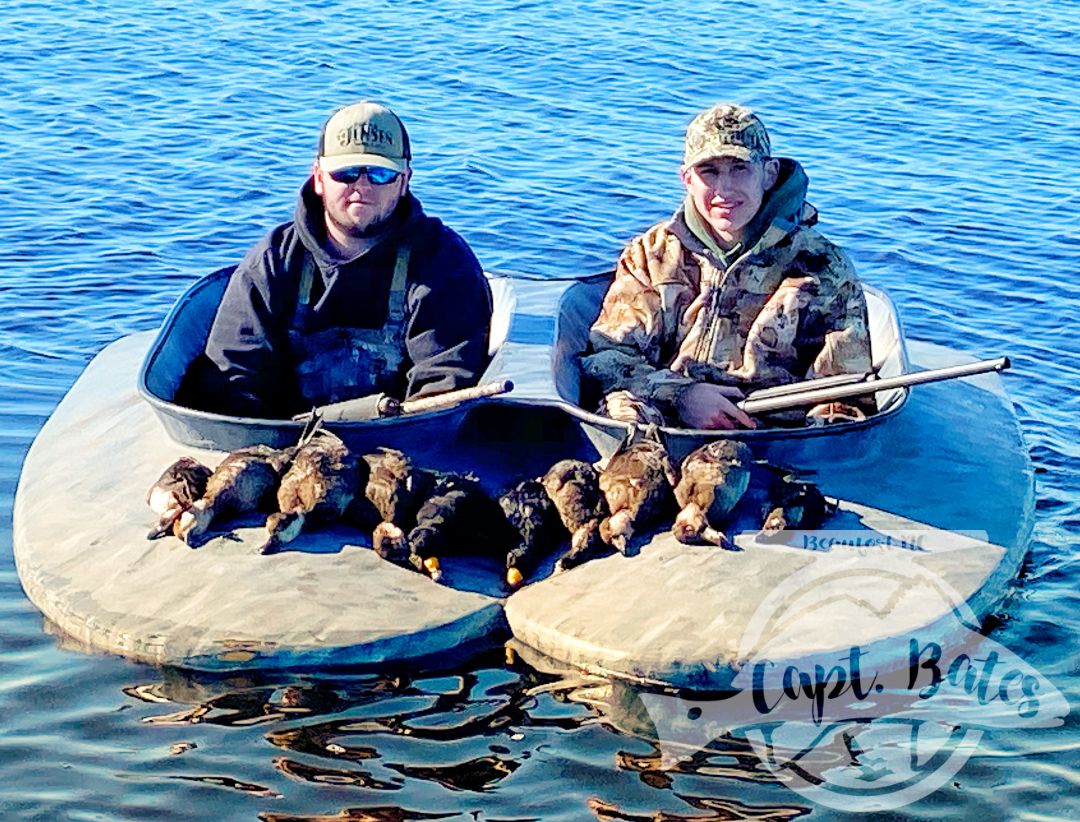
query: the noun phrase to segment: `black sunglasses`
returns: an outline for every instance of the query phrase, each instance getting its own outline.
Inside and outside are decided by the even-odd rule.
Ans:
[[[374,185],[385,185],[393,182],[400,176],[400,172],[388,168],[373,166],[354,166],[328,172],[329,176],[336,182],[350,185],[356,183],[363,175]]]

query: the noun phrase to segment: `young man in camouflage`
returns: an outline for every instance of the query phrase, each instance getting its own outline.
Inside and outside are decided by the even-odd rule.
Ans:
[[[687,129],[682,176],[688,196],[674,215],[633,240],[623,252],[599,316],[590,331],[591,352],[583,358],[584,373],[595,380],[605,397],[600,411],[622,421],[675,423],[692,428],[755,427],[756,423],[734,404],[747,390],[830,375],[871,369],[866,302],[851,264],[841,250],[813,229],[817,211],[804,200],[809,180],[796,160],[771,157],[770,141],[764,125],[748,107],[720,103],[697,116]],[[860,412],[834,403],[812,409],[810,416],[828,419]]]

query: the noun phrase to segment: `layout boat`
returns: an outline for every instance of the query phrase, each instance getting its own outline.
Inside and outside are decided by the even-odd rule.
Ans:
[[[571,418],[603,458],[609,456],[627,436],[630,426],[583,408],[577,355],[586,349],[589,327],[597,315],[610,278],[609,274],[571,281],[542,281],[490,276],[494,304],[491,346],[493,360],[480,382],[512,381],[516,389],[491,406],[506,424],[523,423],[531,416],[544,420],[544,409],[552,409]],[[174,401],[182,376],[203,347],[231,269],[223,269],[195,283],[178,301],[150,348],[138,377],[139,392],[154,409],[171,439],[190,446],[228,450],[259,442],[281,447],[293,443],[302,429],[303,421],[239,418],[185,407]],[[782,454],[800,440],[851,435],[882,425],[903,408],[909,390],[901,387],[875,392],[879,411],[866,419],[821,427],[777,428],[724,433],[663,427],[661,431],[667,448],[678,459],[708,439],[731,435],[755,444],[762,456]],[[333,430],[357,448],[385,445],[406,447],[438,437],[444,439],[483,402],[474,401],[435,411],[392,417],[330,423]],[[884,292],[864,285],[869,311],[874,372],[881,377],[895,376],[911,370],[896,309]],[[517,309],[518,294],[527,294],[536,302],[527,314]]]
[[[680,545],[667,533],[656,534],[634,557],[610,556],[530,585],[508,598],[505,610],[517,647],[562,666],[643,684],[721,691],[739,687],[749,662],[763,653],[779,666],[831,666],[854,646],[903,666],[910,641],[962,642],[998,604],[1018,572],[1030,537],[1034,506],[1033,471],[1015,414],[998,373],[987,372],[926,386],[876,393],[879,414],[865,420],[823,427],[726,432],[662,430],[669,452],[680,457],[712,437],[734,437],[748,441],[757,457],[799,471],[838,502],[838,510],[817,534],[796,534],[786,543],[762,544],[749,520],[735,539],[739,552]],[[543,402],[556,404],[578,424],[598,454],[608,455],[624,435],[613,422],[579,407],[577,371],[570,367],[598,310],[608,279],[592,278],[555,292],[518,290],[519,311],[553,308],[551,366],[530,389]],[[904,338],[893,305],[884,293],[866,286],[874,365],[881,375],[975,366],[975,358],[942,346]]]
[[[626,437],[626,426],[582,407],[582,387],[577,355],[587,348],[589,328],[598,315],[602,299],[611,280],[610,274],[577,281],[561,293],[555,313],[557,320],[551,367],[553,382],[551,396],[559,401],[566,412],[578,420],[600,453],[608,457]],[[695,430],[665,426],[660,431],[665,446],[675,458],[681,458],[707,440],[725,437],[741,439],[752,445],[759,456],[784,459],[790,452],[798,451],[799,442],[806,439],[868,436],[874,428],[888,421],[903,408],[909,393],[908,388],[898,387],[874,393],[879,412],[863,420],[842,422],[818,427],[765,428],[730,432]],[[897,310],[890,298],[882,290],[863,284],[868,308],[873,370],[881,378],[893,377],[911,371]]]
[[[790,545],[742,552],[680,551],[660,535],[633,557],[611,556],[505,595],[497,563],[445,562],[446,586],[384,562],[369,550],[367,536],[341,529],[304,534],[289,550],[268,558],[255,553],[264,536],[260,521],[243,521],[194,552],[177,540],[147,541],[146,489],[166,465],[187,453],[213,465],[225,451],[258,441],[282,446],[296,441],[302,422],[230,418],[182,408],[172,402],[184,370],[201,348],[227,277],[226,269],[196,283],[178,302],[160,331],[122,337],[96,356],[44,426],[26,457],[14,507],[14,554],[25,591],[47,618],[81,644],[151,662],[214,670],[244,667],[284,668],[383,663],[437,655],[508,630],[549,656],[637,681],[660,681],[690,687],[721,687],[738,661],[714,643],[693,640],[710,602],[710,579],[743,604],[724,631],[735,631],[756,590],[730,581],[759,578],[805,564],[810,552]],[[810,474],[829,495],[853,502],[842,507],[840,525],[870,532],[917,523],[941,537],[935,551],[902,553],[895,561],[929,560],[982,616],[999,600],[1021,561],[1031,525],[1032,473],[1011,406],[994,374],[877,396],[882,412],[869,421],[823,428],[744,433],[758,455]],[[386,444],[423,454],[425,464],[476,470],[494,489],[541,472],[562,456],[600,460],[628,429],[579,407],[574,359],[606,285],[605,277],[565,282],[492,277],[494,358],[484,380],[513,380],[510,395],[425,414],[330,426],[359,451]],[[955,352],[925,344],[906,344],[889,299],[869,288],[875,364],[884,372],[916,366],[935,367],[965,359]],[[677,567],[670,580],[696,579],[694,596],[651,600],[662,588],[649,582]],[[706,433],[664,431],[675,453],[685,452]],[[652,602],[674,610],[659,622],[634,604]],[[955,553],[949,531],[983,531]],[[657,654],[622,642],[631,635],[672,652]],[[852,562],[846,551],[823,551],[815,560]]]
[[[259,442],[280,448],[295,443],[305,425],[304,421],[235,417],[186,407],[177,403],[176,398],[182,379],[196,357],[204,350],[214,315],[233,268],[224,268],[196,282],[178,300],[151,344],[138,375],[138,392],[154,410],[170,438],[184,445],[228,451]],[[334,430],[353,446],[362,449],[382,445],[397,447],[452,433],[468,404],[410,415],[333,423]],[[496,357],[483,381],[500,370],[498,353],[506,338],[509,322],[514,310],[514,295],[507,278],[489,278],[492,287],[493,309],[490,349]]]

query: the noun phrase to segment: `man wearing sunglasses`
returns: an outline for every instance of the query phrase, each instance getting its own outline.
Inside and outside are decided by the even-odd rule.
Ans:
[[[410,191],[411,149],[405,126],[391,110],[373,102],[360,102],[338,110],[324,123],[310,179],[303,185],[293,220],[274,229],[251,250],[232,275],[212,325],[203,358],[191,375],[199,407],[239,416],[281,418],[330,403],[380,393],[407,400],[476,384],[489,359],[487,352],[492,297],[478,261],[463,239],[440,221],[426,214]]]
[[[601,412],[623,421],[679,425],[697,429],[755,428],[756,423],[734,404],[745,391],[817,377],[871,370],[866,301],[850,262],[843,252],[813,229],[818,212],[804,200],[809,180],[796,160],[772,158],[769,136],[761,120],[747,107],[723,103],[698,114],[687,129],[681,173],[687,196],[674,215],[633,240],[623,251],[600,314],[590,331],[591,352],[583,359],[583,369],[603,395]],[[832,403],[811,410],[810,417],[827,421],[861,416],[862,408]]]

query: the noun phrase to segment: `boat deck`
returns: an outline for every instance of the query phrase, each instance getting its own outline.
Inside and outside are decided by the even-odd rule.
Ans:
[[[151,518],[144,502],[145,489],[167,464],[186,453],[215,463],[218,454],[172,443],[132,379],[154,336],[145,332],[121,339],[98,354],[48,421],[27,455],[14,510],[14,545],[19,574],[29,597],[46,617],[82,644],[146,661],[206,669],[314,667],[381,664],[441,654],[470,641],[504,638],[508,624],[520,640],[567,662],[636,680],[705,688],[725,687],[737,665],[736,642],[758,602],[782,580],[776,576],[814,564],[826,569],[893,556],[893,549],[808,551],[801,547],[747,545],[742,553],[678,546],[662,533],[634,557],[612,556],[528,586],[503,601],[497,561],[446,562],[447,586],[381,561],[368,547],[365,536],[343,529],[304,534],[288,551],[267,558],[254,553],[263,536],[260,521],[251,521],[193,551],[175,539],[145,540]],[[934,569],[981,617],[1000,599],[1018,570],[1031,528],[1032,472],[1011,407],[995,374],[917,388],[907,410],[875,439],[860,436],[850,450],[834,437],[804,440],[793,467],[809,472],[827,494],[847,500],[833,526],[877,533],[922,531],[931,535],[927,553],[895,548],[896,563]],[[495,487],[541,471],[562,455],[589,456],[590,444],[557,408],[478,405],[454,436],[432,443],[432,461],[450,467],[472,467]],[[929,368],[956,362],[957,354],[936,346],[912,345],[912,360]],[[818,612],[823,635],[845,640],[850,634],[843,609]],[[950,609],[946,600],[904,610],[931,625]],[[879,637],[891,636],[898,623],[883,621]],[[788,647],[793,656],[820,646]],[[884,513],[898,506],[911,520]],[[974,541],[950,532],[979,531]]]

